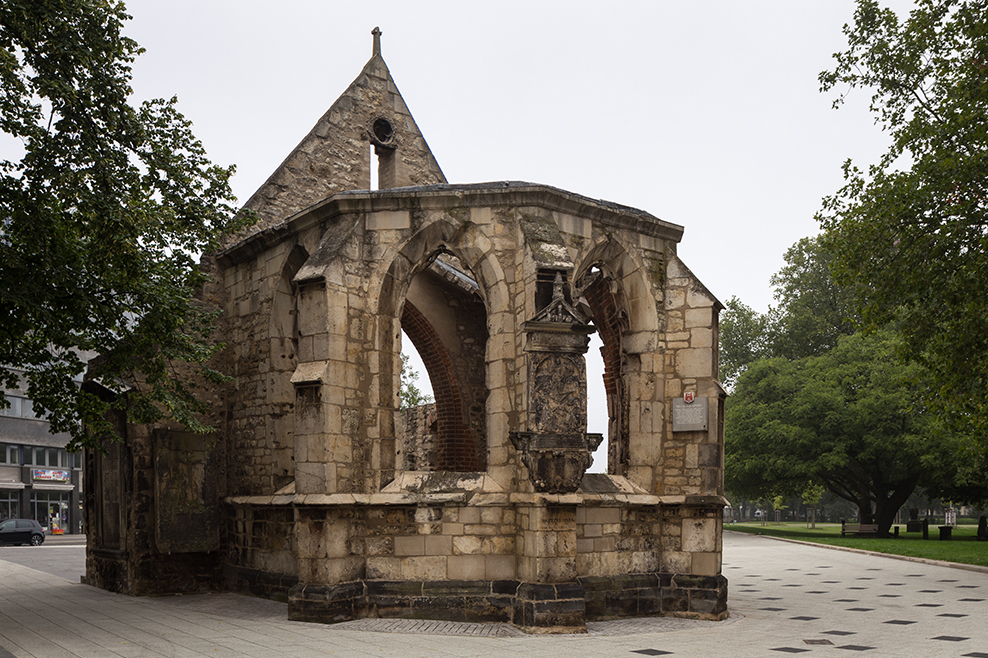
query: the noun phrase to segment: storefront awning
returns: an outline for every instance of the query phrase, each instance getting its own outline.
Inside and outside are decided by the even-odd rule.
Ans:
[[[25,488],[25,484],[22,482],[4,481],[0,481],[0,490],[20,490]]]
[[[53,491],[71,491],[74,489],[74,485],[70,484],[64,484],[44,483],[36,482],[32,484],[32,488],[36,490]]]

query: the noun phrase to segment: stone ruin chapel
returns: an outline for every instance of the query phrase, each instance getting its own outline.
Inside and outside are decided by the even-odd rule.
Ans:
[[[716,620],[727,617],[727,582],[721,573],[723,486],[723,390],[717,379],[718,302],[675,254],[684,229],[638,210],[529,182],[448,184],[381,58],[380,31],[375,29],[373,54],[361,73],[246,204],[261,220],[204,261],[214,277],[203,298],[222,312],[216,332],[227,346],[216,363],[234,382],[207,390],[213,434],[196,435],[168,425],[149,427],[114,418],[124,441],[87,455],[87,583],[136,596],[227,589],[288,601],[289,619],[328,622],[371,616],[510,622],[532,632],[582,631],[587,620],[662,614]],[[608,417],[607,473],[586,473],[602,435],[587,433],[586,350],[593,331],[601,335]],[[430,407],[399,411],[400,342],[403,330],[424,360],[437,402]],[[380,189],[371,190],[371,166],[377,166]]]

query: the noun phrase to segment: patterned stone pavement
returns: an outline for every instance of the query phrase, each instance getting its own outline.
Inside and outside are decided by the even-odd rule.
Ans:
[[[176,658],[210,656],[375,656],[428,657],[505,656],[511,658],[595,656],[725,656],[738,657],[847,651],[875,656],[988,658],[988,627],[984,622],[988,599],[988,574],[983,570],[967,570],[726,533],[725,538],[725,573],[730,580],[731,619],[721,622],[652,618],[592,623],[584,635],[530,636],[504,624],[464,624],[410,620],[360,620],[331,626],[287,621],[285,604],[231,594],[146,598],[133,598],[104,592],[55,575],[10,562],[0,551],[0,657],[149,657]]]

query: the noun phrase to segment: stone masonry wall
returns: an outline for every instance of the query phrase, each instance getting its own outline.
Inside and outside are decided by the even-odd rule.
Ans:
[[[398,457],[403,470],[414,471],[435,471],[436,459],[436,404],[425,404],[417,407],[402,409],[400,413],[401,417],[397,430]]]

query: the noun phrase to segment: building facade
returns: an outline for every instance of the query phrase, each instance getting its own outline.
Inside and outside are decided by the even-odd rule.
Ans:
[[[535,632],[579,631],[588,619],[657,614],[720,620],[727,616],[727,583],[721,572],[723,487],[723,390],[717,380],[717,318],[721,305],[676,255],[684,228],[635,209],[528,182],[448,184],[381,58],[379,33],[375,31],[373,56],[352,84],[246,205],[261,221],[204,261],[215,276],[203,299],[223,312],[218,331],[227,347],[217,364],[235,383],[207,391],[215,434],[194,436],[174,427],[145,427],[115,418],[125,441],[89,458],[87,582],[112,590],[142,595],[220,587],[288,600],[290,619],[328,622],[368,615],[508,621]],[[585,473],[603,436],[586,433],[586,349],[593,331],[601,334],[609,419],[607,473]],[[437,401],[414,419],[400,420],[398,397],[402,331],[423,358]],[[378,167],[380,190],[369,190],[373,165]]]
[[[36,414],[31,400],[22,389],[4,392],[10,406],[6,409],[0,409],[0,520],[7,518],[28,518],[37,520],[51,534],[74,534],[83,532],[83,511],[82,500],[83,488],[82,453],[68,453],[65,448],[70,439],[68,434],[50,434],[48,421]]]

